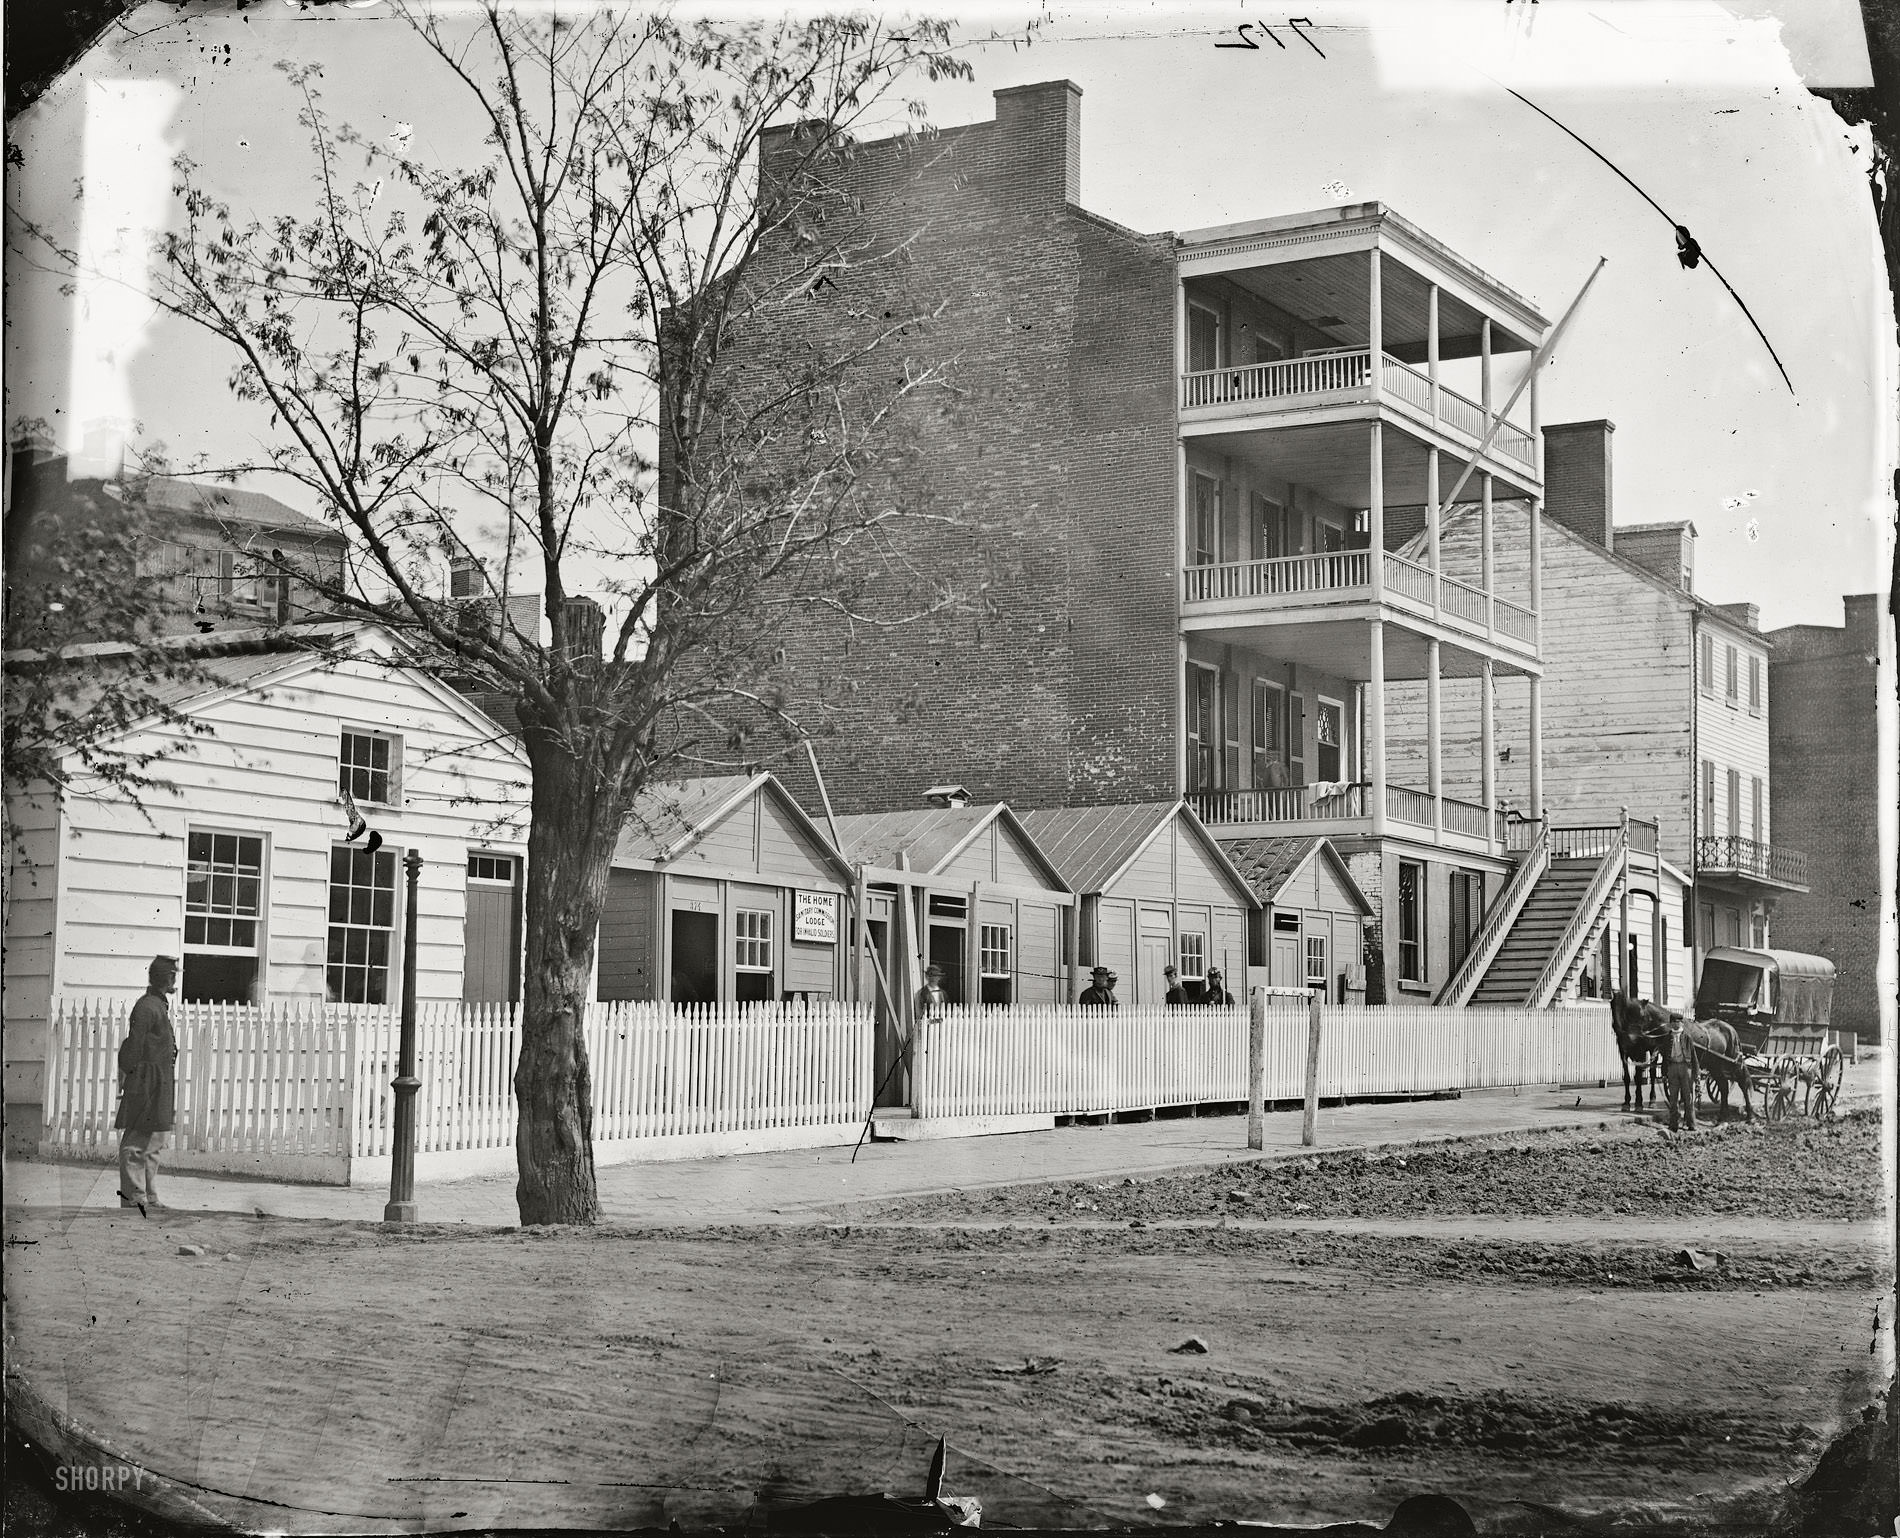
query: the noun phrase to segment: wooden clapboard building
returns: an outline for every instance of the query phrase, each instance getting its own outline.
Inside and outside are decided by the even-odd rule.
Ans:
[[[1248,934],[1251,916],[1259,907],[1247,882],[1184,801],[1164,801],[1129,805],[1029,810],[1021,820],[1080,898],[1076,963],[1080,974],[1099,963],[1118,973],[1117,1002],[1124,1005],[1156,1005],[1165,1001],[1164,967],[1174,964],[1190,997],[1198,998],[1211,970],[1220,970],[1227,991],[1244,998],[1249,982]]]
[[[665,1000],[680,1005],[847,997],[846,908],[852,874],[831,843],[770,773],[701,778],[650,788],[638,798],[616,851],[599,932],[596,994],[602,1001]]]
[[[1365,991],[1364,935],[1374,909],[1329,840],[1317,836],[1234,840],[1223,846],[1262,906],[1256,951],[1263,967],[1257,981],[1271,987],[1322,990],[1330,1002],[1363,1004]]]

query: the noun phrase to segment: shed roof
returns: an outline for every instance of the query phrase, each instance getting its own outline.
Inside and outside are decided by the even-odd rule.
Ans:
[[[1061,891],[1071,889],[1057,866],[1023,822],[1003,801],[984,805],[936,807],[928,806],[891,812],[840,815],[835,819],[844,856],[851,864],[896,867],[902,854],[911,868],[925,875],[940,870],[996,820],[1008,822]]]
[[[1251,903],[1254,888],[1184,801],[1163,801],[1120,805],[1038,809],[1022,813],[1023,823],[1075,892],[1090,894],[1106,891],[1171,819],[1181,817],[1240,895]]]
[[[1326,837],[1316,835],[1281,837],[1261,837],[1221,841],[1223,850],[1263,903],[1273,904],[1291,881],[1316,856],[1328,862],[1347,891],[1365,915],[1373,912],[1372,905],[1353,879],[1345,863]]]
[[[635,799],[617,842],[613,863],[619,867],[644,863],[662,865],[678,857],[703,835],[757,793],[769,794],[785,808],[831,864],[848,879],[850,870],[833,845],[773,774],[765,772],[707,776],[646,787]]]

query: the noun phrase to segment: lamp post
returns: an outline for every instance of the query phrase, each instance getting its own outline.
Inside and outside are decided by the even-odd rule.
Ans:
[[[416,981],[418,884],[423,862],[420,852],[412,848],[405,857],[406,895],[398,1073],[392,1084],[395,1094],[391,1184],[383,1221],[387,1224],[413,1224],[418,1220],[414,1194],[416,1128],[414,1101],[420,1082],[416,1074]]]

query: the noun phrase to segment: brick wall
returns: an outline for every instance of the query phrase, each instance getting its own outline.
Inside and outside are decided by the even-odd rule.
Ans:
[[[1771,922],[1775,946],[1829,956],[1838,968],[1832,1022],[1869,1040],[1879,1035],[1877,973],[1882,876],[1878,854],[1876,696],[1877,598],[1864,595],[1848,598],[1846,627],[1799,626],[1770,633],[1770,730],[1773,841],[1808,855],[1811,892],[1780,897]]]
[[[891,621],[941,583],[955,602],[916,623],[856,624],[807,611],[784,624],[774,679],[793,714],[815,734],[832,802],[842,812],[914,806],[923,786],[950,781],[1023,807],[1163,798],[1174,794],[1177,672],[1173,273],[1170,239],[1134,234],[1077,208],[1079,92],[1065,81],[997,93],[997,121],[948,131],[918,150],[858,146],[848,180],[893,238],[908,239],[904,282],[911,297],[927,297],[936,317],[908,346],[919,363],[944,366],[948,384],[905,408],[901,456],[874,471],[900,513],[869,562],[861,609]],[[783,319],[779,347],[834,346],[870,294],[845,282],[851,305],[823,296]],[[793,792],[815,805],[808,769],[795,759],[783,767]]]
[[[1611,439],[1615,424],[1602,420],[1544,426],[1545,515],[1600,547],[1613,548]]]

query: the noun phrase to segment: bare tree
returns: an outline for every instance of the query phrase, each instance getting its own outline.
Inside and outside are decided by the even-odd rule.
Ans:
[[[850,612],[866,571],[877,572],[886,624],[892,580],[906,579],[891,525],[912,514],[885,465],[915,399],[939,378],[905,354],[930,307],[905,291],[902,232],[838,190],[854,127],[904,113],[915,154],[933,153],[918,110],[899,96],[908,78],[967,75],[941,22],[832,17],[734,24],[589,8],[578,19],[490,6],[471,27],[467,13],[404,12],[455,96],[473,111],[486,139],[467,165],[430,165],[398,136],[373,143],[327,116],[314,70],[285,68],[315,150],[315,208],[265,221],[242,218],[206,192],[188,160],[177,169],[183,228],[163,241],[162,303],[226,341],[237,355],[229,387],[271,414],[271,447],[259,464],[301,482],[352,537],[360,568],[327,596],[412,634],[448,667],[515,702],[532,771],[522,1044],[516,1076],[519,1216],[528,1225],[596,1219],[589,1070],[581,1031],[610,859],[635,795],[657,776],[720,757],[757,758],[749,733],[796,730],[767,686],[777,626],[802,605]],[[824,340],[777,341],[789,314],[825,284],[849,292]],[[447,560],[474,553],[489,602],[448,602],[440,575]],[[547,637],[511,623],[507,593],[529,591],[540,580]],[[949,597],[919,585],[913,608],[925,613]],[[743,343],[744,369],[721,365]]]

